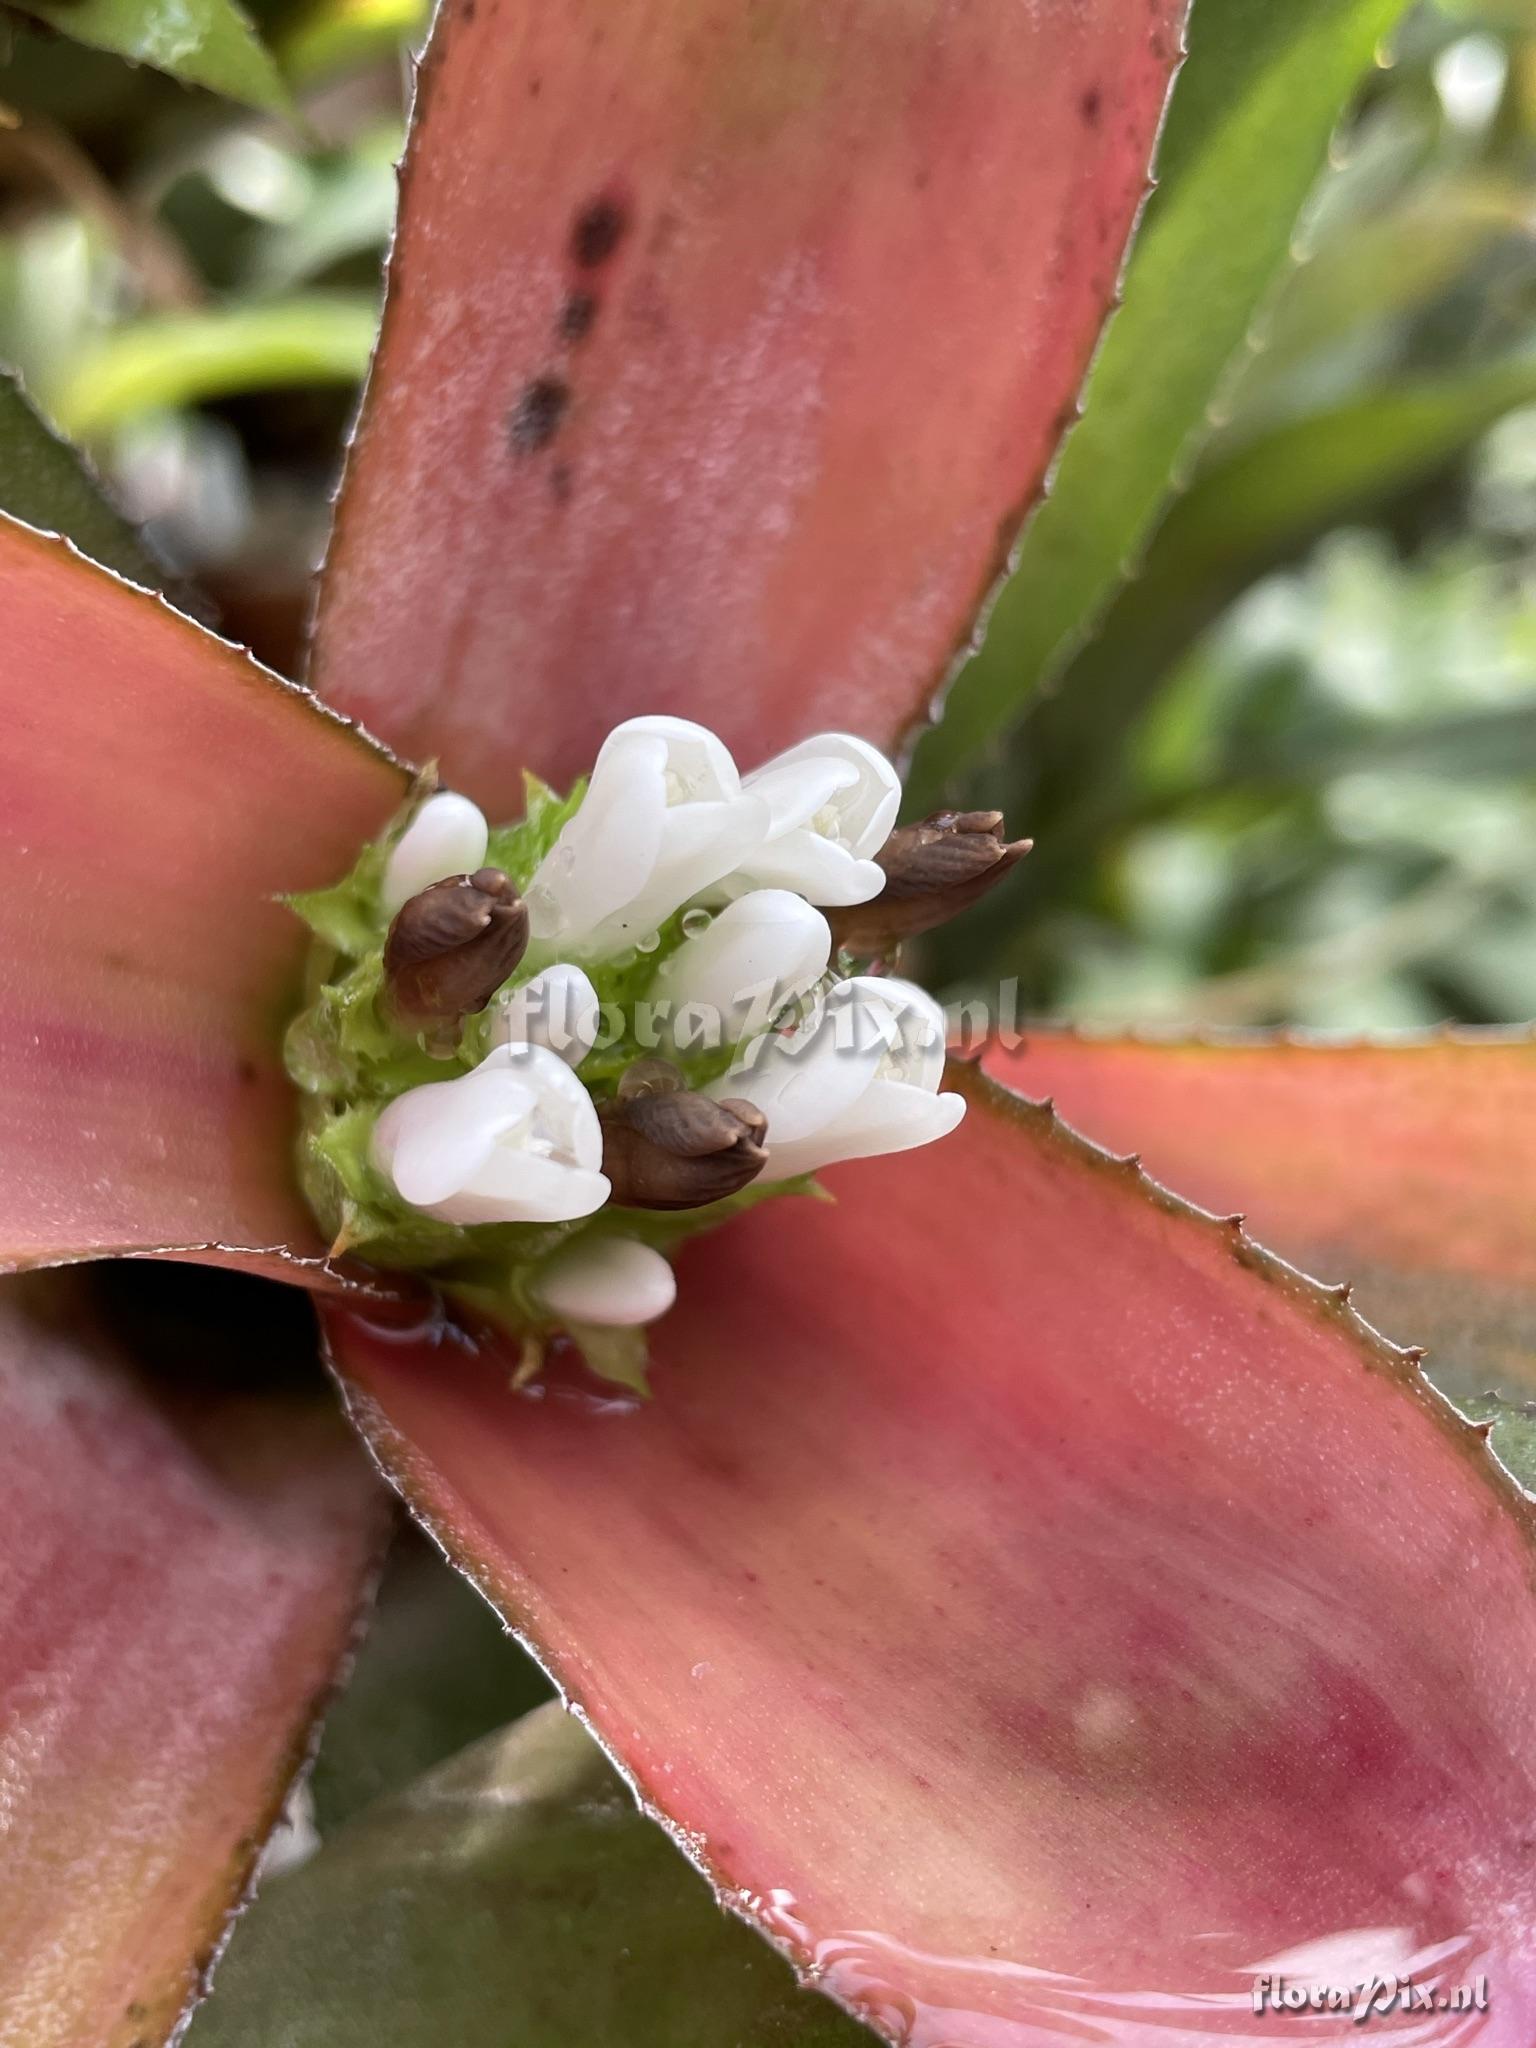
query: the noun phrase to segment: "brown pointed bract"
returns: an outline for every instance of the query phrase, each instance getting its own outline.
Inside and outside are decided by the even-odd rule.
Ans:
[[[385,1001],[392,1018],[404,1029],[442,1039],[455,1035],[464,1017],[484,1007],[521,961],[529,939],[528,912],[511,880],[497,868],[483,868],[474,874],[448,878],[418,893],[404,904],[388,929],[383,956]]]
[[[1016,866],[1033,844],[1030,840],[1005,841],[1001,835],[1003,820],[1000,811],[945,812],[895,830],[875,858],[888,877],[882,893],[869,902],[828,911],[835,944],[854,955],[871,957],[904,940],[942,924],[980,898]]]
[[[755,1178],[766,1161],[766,1117],[750,1102],[734,1099],[720,1101],[683,1089],[677,1075],[669,1082],[661,1061],[636,1063],[648,1071],[630,1086],[632,1068],[615,1099],[600,1110],[604,1136],[603,1170],[612,1184],[612,1200],[619,1205],[665,1210],[697,1208],[735,1193]]]

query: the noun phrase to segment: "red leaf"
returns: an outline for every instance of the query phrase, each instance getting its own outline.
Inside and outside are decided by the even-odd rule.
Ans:
[[[353,730],[175,612],[31,530],[0,520],[5,657],[0,679],[6,757],[0,793],[0,955],[8,963],[0,1051],[0,1263],[22,1266],[116,1251],[243,1246],[323,1251],[295,1190],[291,1165],[292,1095],[280,1071],[279,1044],[306,938],[274,893],[332,881],[403,797],[403,773]]]
[[[657,1400],[637,1413],[607,1414],[555,1384],[536,1402],[508,1392],[508,1365],[368,1326],[338,1305],[325,1316],[361,1424],[409,1501],[538,1649],[612,1750],[735,1901],[854,2007],[924,2048],[1014,2048],[1075,2038],[1185,2048],[1213,2033],[1317,2043],[1320,2026],[1252,2017],[1253,1975],[1286,1950],[1297,1982],[1440,1957],[1448,1982],[1486,1970],[1495,1996],[1479,2042],[1523,2048],[1536,2024],[1536,1881],[1528,1823],[1536,1784],[1531,1512],[1481,1444],[1410,1367],[1313,1285],[972,1077],[973,1114],[944,1146],[836,1175],[843,1204],[776,1203],[684,1255],[680,1307],[658,1332]],[[1451,2040],[1450,2021],[1430,2019],[1416,2041]]]
[[[1018,1053],[989,1055],[992,1069],[1031,1096],[1054,1096],[1063,1116],[1101,1141],[1142,1150],[1149,1172],[1215,1212],[1244,1211],[1255,1234],[1309,1270],[1355,1282],[1362,1311],[1397,1338],[1429,1344],[1433,1363],[1470,1392],[1499,1379],[1536,1384],[1536,1035],[1463,1032],[1392,1045],[1324,1045],[1274,1039],[1215,1044],[1079,1039],[1064,1033],[1034,1034]]]
[[[1051,0],[1044,5],[963,0],[784,0],[766,9],[728,0],[538,0],[510,11],[459,0],[442,10],[422,84],[382,339],[326,575],[317,652],[317,686],[409,754],[440,756],[448,778],[504,810],[522,765],[560,782],[586,769],[606,730],[631,712],[681,712],[713,724],[748,764],[815,728],[846,727],[887,743],[918,715],[974,613],[1055,447],[1113,292],[1176,54],[1185,0]]]
[[[320,1406],[208,1396],[173,1407],[153,1396],[103,1339],[52,1316],[69,1304],[54,1285],[33,1320],[35,1289],[7,1291],[0,1320],[0,1971],[0,2038],[33,2048],[120,2048],[162,2041],[191,1998],[307,1745],[315,1715],[339,1669],[380,1533],[379,1492],[336,1417]],[[217,1339],[209,1344],[210,1373],[220,1364]]]

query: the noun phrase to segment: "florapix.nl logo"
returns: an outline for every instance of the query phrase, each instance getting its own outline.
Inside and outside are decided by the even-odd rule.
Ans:
[[[1254,2013],[1334,2013],[1346,2015],[1356,2025],[1393,2013],[1459,2013],[1488,2011],[1488,1979],[1480,1974],[1467,1983],[1451,1986],[1381,1972],[1351,1984],[1325,1985],[1301,1983],[1275,1974],[1255,1977],[1252,1995]]]

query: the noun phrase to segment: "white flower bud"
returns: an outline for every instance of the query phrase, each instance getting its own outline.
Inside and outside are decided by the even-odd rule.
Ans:
[[[602,1206],[610,1191],[601,1167],[603,1139],[594,1104],[580,1081],[555,1053],[537,1045],[513,1049],[499,1046],[472,1072],[449,1081],[416,1087],[397,1098],[378,1117],[371,1143],[371,1161],[409,1205],[449,1223],[554,1222],[584,1217]]]
[[[484,866],[488,845],[488,828],[483,813],[469,799],[452,791],[442,791],[428,798],[416,812],[388,856],[381,884],[381,902],[391,917],[412,897],[435,883],[457,875],[472,874]]]
[[[767,834],[769,808],[760,797],[745,794],[729,751],[707,729],[684,720],[657,716],[629,720],[612,731],[598,754],[586,795],[525,891],[535,940],[560,953],[597,958],[643,941],[674,910],[739,866]]]
[[[790,889],[821,906],[845,906],[868,901],[882,891],[886,875],[873,858],[891,834],[900,803],[901,785],[893,767],[877,749],[851,734],[830,733],[811,738],[779,755],[744,779],[743,790],[766,800],[771,815],[766,842],[742,861],[733,883]]]
[[[673,1306],[677,1286],[671,1266],[661,1253],[631,1238],[605,1236],[579,1243],[549,1261],[539,1274],[536,1287],[540,1299],[554,1314],[575,1323],[608,1327],[629,1327],[652,1322]]]
[[[589,977],[573,963],[556,963],[530,979],[527,983],[498,997],[490,1010],[489,1043],[494,1047],[540,1046],[557,1053],[570,1067],[577,1067],[593,1047],[602,1022],[598,996]]]
[[[837,1162],[887,1154],[930,1143],[954,1130],[965,1113],[965,1101],[956,1093],[938,1094],[944,1066],[945,1024],[941,1006],[914,984],[891,978],[856,977],[842,984],[814,1016],[787,1036],[756,1042],[708,1094],[752,1101],[766,1118],[768,1159],[758,1181],[766,1183],[816,1171]]]
[[[814,986],[828,969],[832,936],[826,918],[799,896],[781,889],[754,890],[724,907],[701,934],[685,939],[659,971],[652,989],[652,1002],[669,1005],[663,1027],[680,1048],[728,1045],[766,1030],[786,1004]]]

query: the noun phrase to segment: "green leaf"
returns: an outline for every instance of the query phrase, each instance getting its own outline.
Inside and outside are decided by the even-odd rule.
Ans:
[[[1392,384],[1262,434],[1207,471],[1174,507],[1149,551],[1141,576],[1127,587],[1072,670],[1072,696],[1092,696],[1099,731],[1131,716],[1153,693],[1169,661],[1252,579],[1334,525],[1365,515],[1456,459],[1501,417],[1536,398],[1535,357]]]
[[[1396,0],[1199,0],[1192,17],[1189,58],[1175,88],[1159,166],[1160,181],[1131,260],[1124,299],[1089,381],[1084,418],[1066,445],[1051,494],[1026,532],[1017,566],[996,607],[984,648],[956,682],[943,719],[918,750],[911,795],[917,808],[930,807],[947,780],[1012,718],[1091,626],[1148,537],[1190,443],[1205,426],[1209,407],[1287,253],[1296,217],[1324,158],[1330,135],[1381,38],[1403,9]]]
[[[76,41],[151,66],[189,85],[201,86],[264,111],[290,112],[289,97],[271,56],[235,0],[14,0],[14,5]]]
[[[54,398],[54,411],[67,432],[95,434],[147,409],[187,405],[257,389],[360,381],[367,368],[377,324],[377,305],[371,293],[317,292],[272,302],[145,319],[122,326],[73,365]]]
[[[1358,770],[1379,773],[1386,771],[1455,779],[1536,777],[1536,698],[1518,703],[1411,719],[1396,725],[1378,721],[1320,719],[1300,730],[1284,733],[1266,742],[1262,756],[1254,760],[1252,748],[1233,743],[1210,784],[1212,794],[1242,786],[1268,787],[1310,783]]]
[[[432,13],[428,0],[319,0],[279,33],[278,43],[284,72],[298,87],[384,58],[419,39]]]
[[[774,2048],[867,2048],[869,2033],[817,1993],[797,1988],[789,1967],[757,1936],[717,1906],[705,1882],[633,1800],[579,1724],[552,1702],[429,1774],[403,1796],[375,1806],[337,1834],[311,1861],[268,1882],[242,1924],[189,2037],[193,2048],[418,2048]]]
[[[551,1696],[552,1686],[532,1658],[513,1641],[490,1605],[408,1524],[392,1548],[366,1636],[345,1689],[328,1715],[310,1784],[317,1826],[325,1837],[375,1800],[402,1792],[422,1774]]]
[[[1536,1496],[1536,1402],[1516,1404],[1493,1392],[1479,1396],[1455,1400],[1454,1405],[1471,1420],[1486,1429],[1494,1455],[1526,1493]]]
[[[41,530],[63,534],[96,562],[141,585],[158,588],[164,579],[163,569],[124,518],[109,504],[77,451],[51,431],[32,406],[15,376],[0,370],[0,510]]]
[[[365,253],[381,251],[389,241],[396,209],[396,166],[404,147],[403,129],[398,121],[385,121],[365,131],[337,156],[310,162],[311,190],[296,217],[272,222],[261,239],[254,263],[255,282],[263,292],[290,292],[316,279],[334,265]]]
[[[1498,418],[1536,398],[1536,357],[1388,386],[1260,435],[1208,470],[1173,508],[1150,548],[1140,575],[1121,592],[1097,633],[1073,661],[1062,689],[1041,700],[1030,716],[1025,749],[1035,785],[1025,809],[1038,842],[1030,880],[1048,898],[1131,814],[1134,751],[1144,717],[1183,651],[1256,576],[1297,553],[1323,530],[1370,513],[1459,456]],[[977,956],[1002,938],[1010,907],[1002,900],[981,907],[965,937]],[[1492,724],[1453,735],[1468,752],[1498,746]],[[1255,777],[1250,757],[1243,782],[1284,775],[1288,763],[1279,751]],[[1367,751],[1373,761],[1395,758],[1390,740],[1378,740]],[[1404,736],[1404,765],[1412,765],[1413,739]]]

